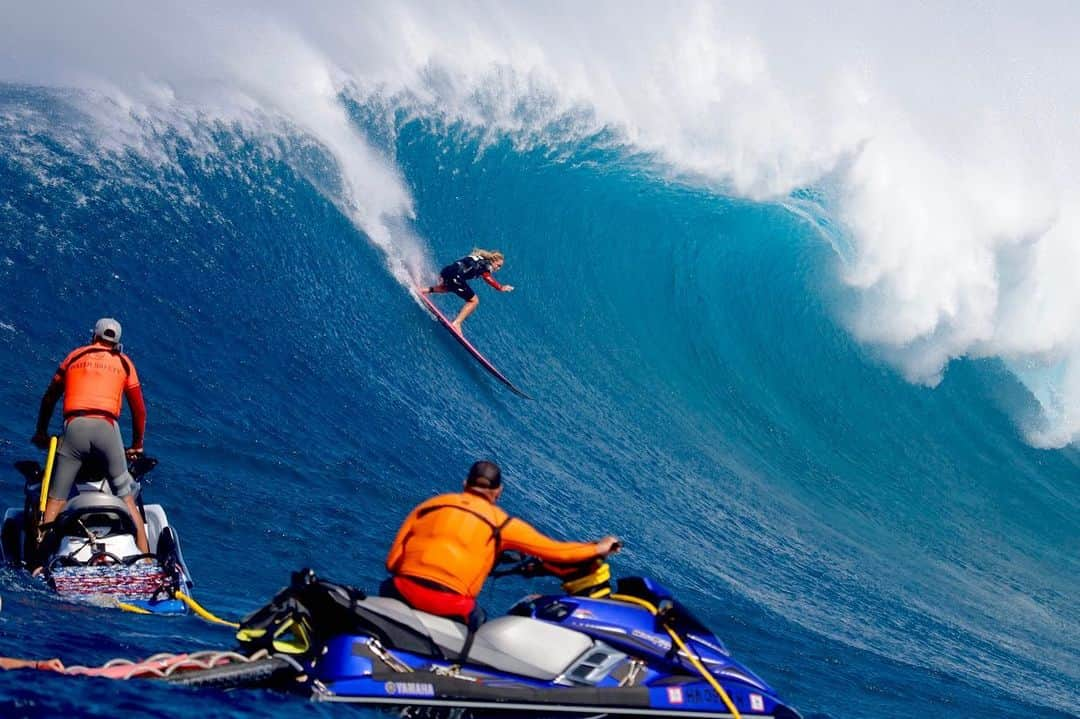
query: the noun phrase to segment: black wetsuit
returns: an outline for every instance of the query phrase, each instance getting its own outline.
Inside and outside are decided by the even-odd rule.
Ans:
[[[439,273],[444,287],[466,301],[470,300],[476,295],[466,281],[481,277],[495,288],[502,289],[491,276],[492,267],[491,261],[476,255],[468,255],[443,268]]]

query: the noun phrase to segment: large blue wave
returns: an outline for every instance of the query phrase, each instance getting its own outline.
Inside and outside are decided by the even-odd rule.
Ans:
[[[526,146],[426,115],[352,102],[353,120],[391,156],[413,199],[413,218],[403,224],[436,266],[475,246],[501,248],[509,259],[499,278],[518,287],[509,296],[481,290],[481,307],[465,326],[472,340],[537,400],[524,402],[491,381],[418,306],[387,265],[385,248],[356,228],[333,189],[340,180],[332,158],[301,134],[269,133],[201,118],[184,127],[142,119],[138,147],[109,145],[68,93],[5,85],[0,91],[0,374],[0,461],[26,457],[38,400],[55,364],[101,314],[117,316],[144,383],[150,414],[147,448],[163,461],[148,489],[181,531],[201,601],[223,614],[240,615],[257,607],[301,564],[365,587],[379,581],[387,543],[405,511],[429,494],[456,486],[469,463],[482,455],[499,461],[510,481],[505,505],[550,532],[573,538],[617,533],[627,542],[618,570],[651,573],[683,592],[735,651],[805,712],[841,718],[932,714],[1062,716],[1076,710],[1077,453],[1035,450],[1019,437],[1014,419],[1035,402],[994,360],[957,362],[936,389],[911,385],[848,334],[838,320],[848,305],[826,226],[782,204],[750,202],[665,177],[650,162],[598,137],[569,141],[556,134]],[[229,634],[188,620],[154,620],[68,606],[6,572],[0,654],[58,655],[83,663],[160,651],[229,645]],[[175,716],[322,714],[325,710],[263,695],[192,694],[148,685],[125,687],[120,699],[61,677],[27,683],[1,676],[7,712],[140,710],[167,702]],[[524,589],[495,582],[482,601],[502,607]],[[13,471],[3,486],[9,505],[19,503],[20,487]]]

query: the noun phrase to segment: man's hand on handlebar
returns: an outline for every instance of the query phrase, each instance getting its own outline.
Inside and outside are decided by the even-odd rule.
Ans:
[[[619,539],[613,536],[609,536],[599,540],[596,544],[596,548],[597,552],[600,557],[606,557],[621,550],[622,545]]]
[[[139,447],[131,447],[127,448],[125,452],[126,456],[129,461],[133,461],[144,455],[144,450],[141,446]]]

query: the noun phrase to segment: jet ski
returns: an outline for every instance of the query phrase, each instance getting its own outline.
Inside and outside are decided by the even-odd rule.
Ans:
[[[366,595],[360,590],[318,578],[309,568],[294,574],[291,582],[269,604],[242,620],[237,636],[248,661],[242,664],[186,673],[170,680],[184,685],[226,688],[249,686],[286,688],[306,692],[313,700],[401,708],[404,716],[421,716],[740,717],[799,719],[800,715],[763,680],[732,657],[723,642],[658,582],[641,576],[619,579],[613,592],[609,564],[598,559],[576,567],[556,567],[531,558],[503,557],[503,561],[519,560],[509,569],[496,570],[495,575],[554,576],[562,577],[564,593],[527,596],[506,613],[471,630],[463,624],[413,609],[397,599]]]
[[[125,502],[113,494],[102,467],[91,459],[86,462],[77,477],[69,500],[38,546],[36,526],[44,472],[38,462],[29,460],[16,462],[15,466],[24,478],[24,507],[6,509],[0,529],[0,549],[4,561],[11,566],[28,569],[41,566],[41,576],[49,587],[65,598],[97,600],[104,597],[132,611],[157,614],[184,614],[188,607],[176,594],[189,591],[193,583],[182,555],[178,536],[160,504],[143,504],[141,479],[154,469],[158,460],[143,456],[129,463],[129,470],[135,482],[134,490],[137,504],[144,518],[150,553],[145,555],[137,548],[135,525]]]

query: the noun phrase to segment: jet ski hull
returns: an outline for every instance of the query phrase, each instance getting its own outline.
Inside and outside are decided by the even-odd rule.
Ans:
[[[299,668],[292,679],[275,685],[296,690],[304,687],[314,700],[397,707],[433,707],[508,715],[730,717],[732,704],[741,716],[798,719],[799,713],[782,701],[770,686],[730,656],[721,641],[672,599],[667,603],[669,615],[661,618],[626,599],[571,596],[529,596],[504,615],[484,623],[471,634],[463,624],[414,610],[396,599],[368,596],[355,589],[316,578],[302,571],[270,604],[243,620],[238,636],[247,654],[268,650],[274,657],[291,656]],[[638,577],[619,585],[655,598],[662,587]],[[680,628],[684,651],[660,640],[661,626]]]
[[[337,637],[327,644],[323,656],[308,668],[316,680],[313,700],[383,706],[451,707],[523,715],[602,715],[624,717],[733,717],[714,689],[701,679],[690,676],[661,676],[652,672],[654,686],[568,686],[516,677],[474,666],[457,668],[448,662],[432,663],[431,659],[394,652],[395,659],[418,666],[416,670],[401,672],[379,670],[379,660],[370,658],[370,636]],[[722,682],[723,688],[744,717],[794,719],[799,716],[770,693],[734,682]]]

